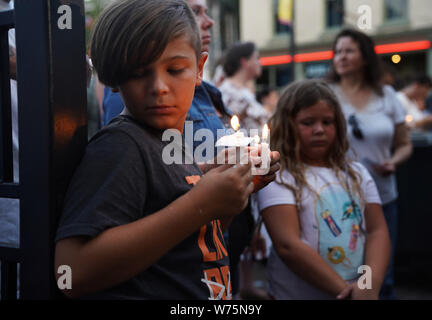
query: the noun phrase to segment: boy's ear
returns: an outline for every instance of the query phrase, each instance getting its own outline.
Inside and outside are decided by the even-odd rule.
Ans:
[[[200,56],[200,58],[198,62],[198,66],[197,81],[196,86],[202,85],[201,84],[203,80],[203,71],[205,63],[208,57],[208,53],[206,52],[202,52]]]

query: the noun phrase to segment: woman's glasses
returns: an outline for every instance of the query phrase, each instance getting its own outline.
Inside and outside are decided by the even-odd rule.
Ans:
[[[360,140],[361,140],[364,138],[362,130],[360,129],[358,121],[355,115],[353,114],[349,116],[348,121],[349,125],[353,126],[352,127],[352,132],[354,137]]]

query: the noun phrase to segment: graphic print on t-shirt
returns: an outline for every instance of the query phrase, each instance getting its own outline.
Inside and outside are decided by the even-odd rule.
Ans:
[[[228,253],[226,249],[221,228],[220,222],[218,219],[211,222],[212,227],[211,230],[207,230],[207,225],[201,226],[198,242],[199,247],[203,255],[203,260],[204,264],[208,263],[208,266],[214,265],[212,263],[220,261],[228,258]],[[231,281],[229,265],[219,267],[211,267],[203,269],[203,277],[201,281],[206,284],[209,290],[209,300],[232,300],[231,287]]]
[[[348,194],[344,188],[338,183],[329,183],[322,187],[318,193],[315,202],[315,215],[318,222],[319,230],[319,252],[322,258],[345,280],[351,280],[358,277],[357,269],[363,262],[364,242],[361,236],[360,227],[363,221],[362,214],[360,210],[358,198],[354,197],[354,204],[352,203]]]
[[[231,279],[229,265],[221,266],[215,266],[213,263],[228,259],[228,253],[224,242],[223,233],[221,227],[220,220],[215,220],[210,222],[211,228],[208,228],[208,225],[204,225],[200,229],[198,240],[198,245],[202,253],[203,261],[205,267],[208,263],[209,268],[204,268],[202,282],[208,287],[209,293],[209,300],[232,300],[231,287]],[[201,177],[199,176],[188,176],[184,178],[188,184],[196,185],[199,181]]]

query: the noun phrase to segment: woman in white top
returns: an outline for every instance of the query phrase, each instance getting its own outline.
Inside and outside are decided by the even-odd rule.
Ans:
[[[261,75],[262,69],[259,59],[259,55],[254,43],[250,42],[234,44],[226,53],[224,65],[224,71],[226,75],[226,79],[222,83],[219,89],[222,93],[224,103],[230,111],[239,116],[242,127],[247,130],[254,129],[261,130],[270,116],[264,107],[257,101],[255,96],[250,87],[250,83]]]
[[[376,183],[383,205],[383,209],[389,229],[393,247],[392,260],[394,251],[397,228],[397,208],[396,204],[397,194],[395,171],[398,166],[409,158],[412,152],[412,147],[409,136],[409,132],[405,124],[405,111],[397,98],[394,90],[389,86],[382,86],[381,81],[381,67],[380,60],[374,49],[375,45],[372,39],[359,31],[346,29],[337,34],[333,47],[334,53],[333,63],[328,76],[329,81],[341,104],[348,123],[348,135],[352,153],[357,160],[366,166]],[[390,299],[394,298],[393,287],[393,264],[391,261],[380,297]]]

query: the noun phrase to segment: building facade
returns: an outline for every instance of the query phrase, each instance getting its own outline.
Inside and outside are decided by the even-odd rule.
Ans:
[[[397,76],[401,79],[414,73],[424,72],[432,76],[432,50],[431,46],[432,38],[432,1],[428,0],[294,0],[293,20],[295,45],[294,63],[292,66],[291,29],[278,23],[278,0],[240,0],[239,11],[240,39],[244,41],[254,41],[258,46],[264,67],[264,72],[258,84],[265,84],[275,87],[282,87],[294,79],[323,77],[327,72],[332,58],[331,46],[336,35],[344,26],[359,29],[370,35],[375,41],[377,45],[377,51],[381,56],[384,62],[396,71]],[[293,73],[289,72],[293,66]]]

